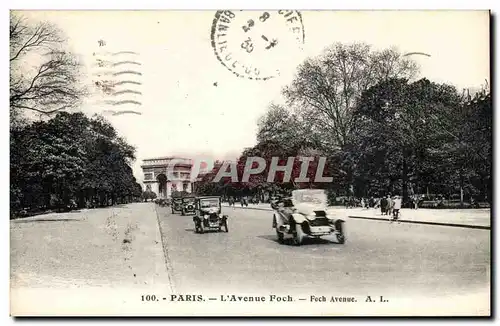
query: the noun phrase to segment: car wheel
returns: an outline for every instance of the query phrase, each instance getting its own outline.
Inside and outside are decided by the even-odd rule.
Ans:
[[[277,228],[276,227],[276,232],[278,240],[279,243],[282,244],[284,243],[284,237],[283,233],[279,232]]]
[[[229,232],[228,228],[227,219],[224,223],[224,228],[226,233]]]
[[[293,244],[297,246],[298,246],[302,245],[305,237],[305,233],[303,232],[302,227],[300,224],[296,224],[295,228],[295,232],[293,234]]]
[[[345,236],[342,234],[337,234],[337,239],[338,243],[343,244],[345,243]]]
[[[203,234],[204,232],[204,227],[203,222],[202,220],[199,224],[199,233]]]

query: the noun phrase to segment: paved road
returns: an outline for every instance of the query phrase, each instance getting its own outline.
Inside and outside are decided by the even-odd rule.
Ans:
[[[141,304],[141,296],[157,291],[167,295],[170,291],[156,212],[153,203],[134,203],[134,204],[65,213],[53,213],[10,221],[10,233],[11,315],[101,315],[144,314],[157,313],[158,307]]]
[[[300,247],[279,244],[271,224],[271,212],[223,207],[223,211],[230,215],[229,233],[194,234],[191,216],[172,215],[167,208],[157,207],[162,237],[170,262],[170,273],[177,293],[200,293],[210,295],[224,293],[255,294],[280,293],[292,295],[334,293],[345,295],[364,295],[368,294],[407,297],[418,295],[432,297],[480,293],[485,294],[489,287],[490,263],[490,231],[438,226],[390,223],[382,221],[347,220],[347,242],[343,245],[337,244],[334,238],[312,239]]]

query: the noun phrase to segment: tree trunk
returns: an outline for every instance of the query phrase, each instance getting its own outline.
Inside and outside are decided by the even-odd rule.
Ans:
[[[463,195],[464,181],[463,170],[461,170],[460,173],[460,206],[462,209],[464,204]]]
[[[405,149],[403,149],[402,173],[402,204],[407,203],[409,198],[408,193],[408,161],[407,163],[408,157],[408,151]]]

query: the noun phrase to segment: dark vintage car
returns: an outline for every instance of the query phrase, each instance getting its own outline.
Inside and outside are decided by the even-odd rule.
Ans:
[[[203,233],[207,230],[212,230],[221,231],[223,227],[225,232],[228,232],[228,215],[222,215],[221,208],[221,198],[217,196],[207,196],[205,197],[197,197],[195,205],[196,206],[195,215],[193,219],[195,229],[193,230],[197,233]]]
[[[318,238],[324,236],[335,235],[339,243],[343,244],[345,240],[344,220],[336,218],[327,211],[327,197],[323,190],[305,189],[303,190],[296,190],[292,192],[292,196],[274,201],[271,205],[274,210],[272,227],[276,229],[277,238],[280,243],[284,243],[286,237],[291,238],[294,245],[301,245],[306,237],[311,237]]]
[[[180,198],[173,198],[171,204],[171,208],[172,214],[174,214],[178,212],[182,212],[182,198],[178,197]]]
[[[184,197],[182,200],[182,206],[181,215],[195,214],[195,201],[196,201],[195,197]]]
[[[156,202],[159,206],[163,207],[168,206],[168,204],[167,199],[163,198],[159,199]]]

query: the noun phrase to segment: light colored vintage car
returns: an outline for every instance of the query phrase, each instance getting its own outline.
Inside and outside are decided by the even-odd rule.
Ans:
[[[345,230],[344,225],[345,221],[329,214],[327,210],[327,197],[324,190],[314,189],[293,190],[291,197],[283,198],[273,203],[272,206],[274,210],[272,227],[276,229],[277,238],[280,243],[284,243],[285,238],[291,238],[294,245],[301,245],[306,237],[312,237],[318,238],[324,236],[335,235],[339,243],[345,243]]]

